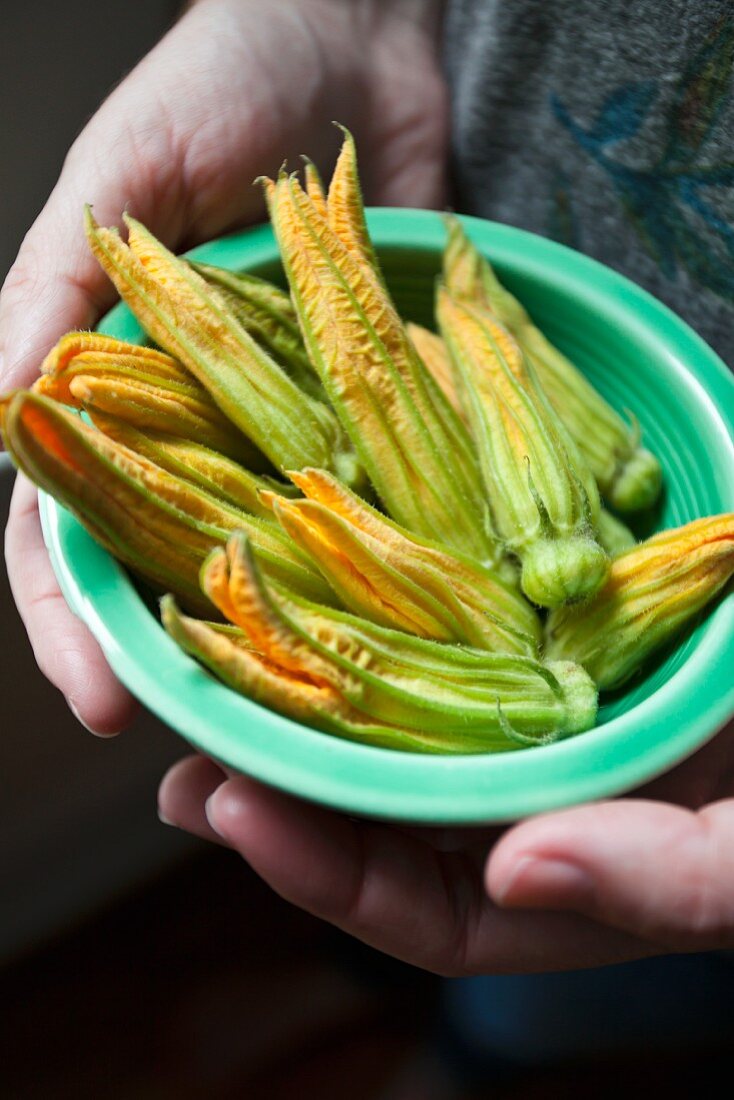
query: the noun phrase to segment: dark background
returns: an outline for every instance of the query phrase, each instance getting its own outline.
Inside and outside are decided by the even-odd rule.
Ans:
[[[98,0],[39,0],[0,0],[0,281],[5,277],[24,235],[53,187],[70,144],[105,96],[161,36],[175,18],[181,5],[173,0]]]

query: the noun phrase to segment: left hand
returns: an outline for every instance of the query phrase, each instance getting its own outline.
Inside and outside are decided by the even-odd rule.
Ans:
[[[448,976],[569,969],[603,965],[661,953],[734,948],[734,796],[734,755],[734,722],[695,756],[633,796],[534,817],[507,829],[448,829],[404,827],[354,819],[295,799],[239,775],[227,776],[218,766],[201,757],[188,757],[171,769],[160,787],[161,815],[175,825],[235,849],[284,898],[377,948],[412,964]]]

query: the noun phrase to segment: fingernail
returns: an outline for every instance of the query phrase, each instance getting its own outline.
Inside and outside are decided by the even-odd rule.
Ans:
[[[118,736],[120,731],[102,732],[94,729],[83,720],[76,706],[72,700],[67,700],[68,707],[75,718],[87,731],[97,738],[106,739]]]
[[[217,795],[221,787],[212,793],[205,803],[205,814],[210,827],[223,839],[227,839],[216,821],[217,807]]]
[[[238,815],[241,805],[241,799],[232,792],[229,779],[223,783],[210,795],[205,804],[205,813],[210,826],[223,840],[228,840],[228,833],[227,824],[228,820]]]
[[[544,858],[532,855],[524,855],[517,860],[504,880],[494,886],[492,893],[493,899],[498,905],[513,906],[534,906],[548,908],[570,906],[588,898],[594,893],[594,881],[584,869],[562,860]]]

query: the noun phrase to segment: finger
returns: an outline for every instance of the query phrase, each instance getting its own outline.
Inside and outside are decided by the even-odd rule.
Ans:
[[[360,162],[366,201],[374,205],[401,206],[443,209],[449,198],[448,172],[449,102],[446,82],[437,60],[440,31],[438,5],[423,5],[417,18],[413,11],[409,19],[395,18],[382,50],[372,58],[374,77],[369,114],[364,121],[365,145],[376,152]],[[407,66],[404,62],[405,57],[412,57],[413,63]],[[380,70],[383,65],[387,68],[384,80]],[[363,144],[361,132],[357,144]]]
[[[11,503],[5,545],[8,576],[15,601],[28,633],[37,663],[44,674],[64,694],[72,711],[91,732],[107,736],[117,733],[129,724],[137,709],[137,703],[112,673],[101,649],[84,624],[73,615],[59,589],[42,536],[35,487],[22,475],[18,473]]]
[[[310,804],[303,803],[240,776],[223,783],[209,798],[206,811],[210,826],[232,847],[284,898],[381,950],[413,964],[444,974],[554,969],[575,966],[589,966],[650,953],[649,946],[576,916],[503,913],[482,893],[481,874],[472,857],[458,852],[440,852],[404,831],[376,823],[355,821]]]
[[[94,203],[96,214],[103,223],[118,223],[123,207],[134,196],[119,165],[114,165],[114,155],[96,162],[88,140],[82,134],[77,151],[73,150],[45,207],[27,234],[0,293],[0,391],[27,386],[37,377],[44,356],[61,335],[70,330],[93,328],[99,317],[114,301],[116,292],[87,248],[81,215],[85,201]]]
[[[490,896],[505,907],[542,908],[577,911],[609,926],[674,949],[711,949],[734,946],[734,800],[721,801],[696,812],[675,806],[643,801],[624,800],[579,808],[535,819],[517,826],[501,840],[489,859],[485,881]]]
[[[59,337],[71,329],[91,329],[100,315],[113,301],[114,294],[101,271],[82,251],[81,204],[72,202],[56,222],[45,231],[48,213],[53,217],[53,207],[38,220],[25,239],[17,260],[8,275],[0,295],[0,390],[5,391],[29,385],[37,377],[42,359]],[[76,217],[77,226],[72,220],[72,209]]]
[[[96,157],[94,131],[99,127],[99,118],[94,128],[83,135],[67,160],[60,178],[41,214],[28,232],[0,293],[0,391],[27,386],[37,377],[42,360],[58,338],[69,330],[93,328],[101,315],[113,304],[117,293],[88,249],[83,228],[83,204],[93,203],[96,217],[104,224],[119,224],[123,209],[130,206],[138,216],[160,229],[160,196],[170,190],[167,171],[154,172],[155,164],[136,173],[133,165],[116,163],[114,150],[105,158]],[[154,181],[144,192],[140,184],[152,174]],[[125,135],[119,134],[119,145],[125,145]],[[173,242],[176,234],[164,225]],[[127,160],[134,160],[131,149]]]
[[[159,815],[164,823],[174,825],[203,839],[222,845],[222,838],[211,828],[206,817],[205,806],[208,799],[226,778],[222,769],[209,759],[199,755],[191,755],[174,764],[165,775],[159,787],[158,798]]]

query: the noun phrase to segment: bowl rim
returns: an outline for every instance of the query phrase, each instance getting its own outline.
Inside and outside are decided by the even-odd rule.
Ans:
[[[503,821],[616,794],[646,782],[675,765],[710,739],[734,712],[734,593],[723,599],[705,624],[695,649],[663,685],[628,712],[578,737],[520,752],[462,756],[418,755],[364,745],[305,727],[229,690],[179,649],[147,607],[119,564],[93,540],[73,517],[44,492],[39,494],[43,533],[61,590],[74,613],[87,624],[119,680],[149,708],[197,749],[232,768],[292,794],[354,814],[416,823],[473,824]],[[555,285],[621,325],[641,340],[665,350],[668,366],[704,409],[721,464],[728,465],[729,508],[734,511],[734,381],[724,363],[684,321],[642,288],[602,264],[553,241],[513,227],[471,217],[461,217],[476,244],[500,266],[511,266],[521,243],[523,275],[545,277],[552,263]],[[401,247],[434,252],[443,246],[445,228],[437,212],[379,207],[366,213],[377,250]],[[277,256],[271,226],[260,225],[199,246],[186,254],[225,266],[242,266],[245,248],[249,267],[272,262]],[[129,312],[120,302],[99,322],[101,331]],[[702,687],[715,695],[702,707]]]

